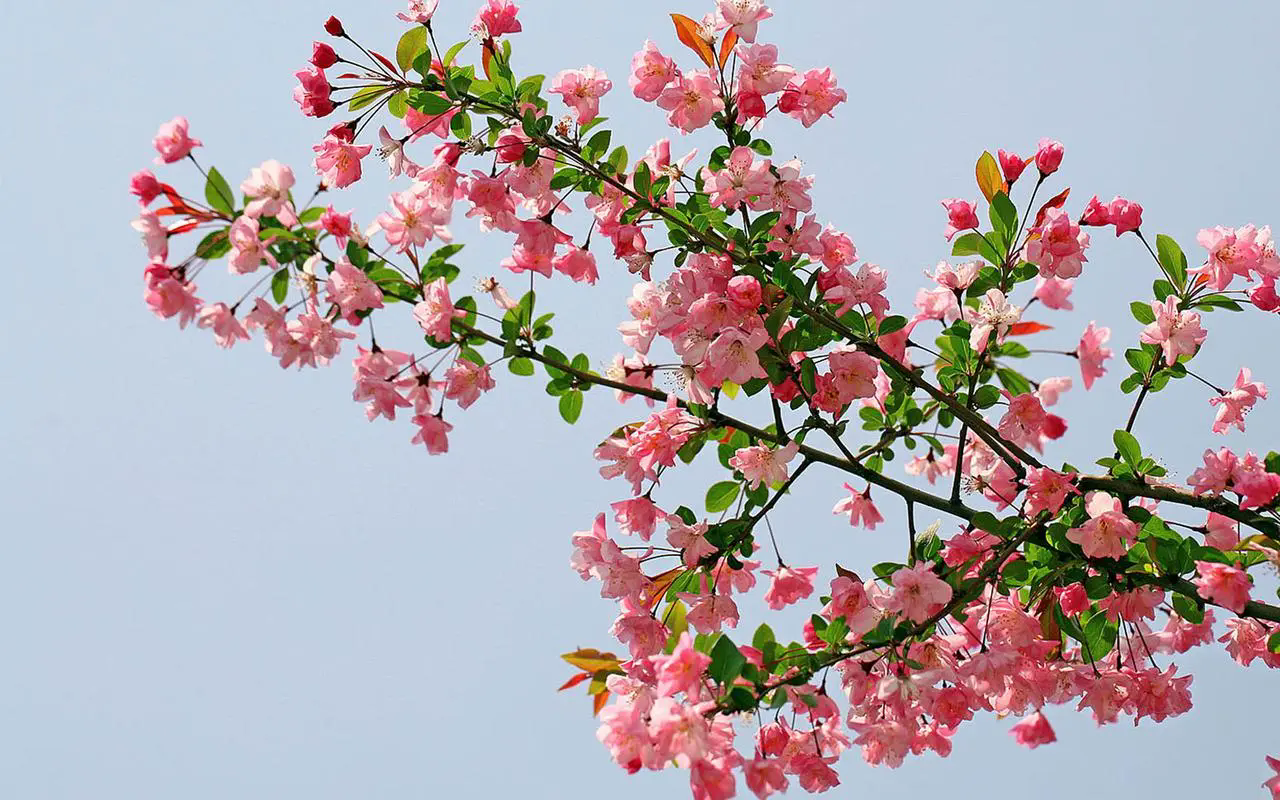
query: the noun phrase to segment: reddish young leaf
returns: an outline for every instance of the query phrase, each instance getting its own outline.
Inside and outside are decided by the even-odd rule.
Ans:
[[[607,704],[610,692],[605,691],[593,696],[593,716],[598,715],[600,711]]]
[[[1019,322],[1012,325],[1009,330],[1009,334],[1015,336],[1032,334],[1044,331],[1051,330],[1052,326],[1037,322],[1031,321]]]
[[[559,687],[557,691],[563,691],[573,687],[591,678],[593,673],[587,672],[583,672],[574,675]]]
[[[715,55],[710,46],[702,37],[699,32],[700,27],[697,22],[686,16],[674,13],[670,15],[674,23],[679,40],[698,55],[707,67],[715,69],[716,64]]]
[[[641,601],[650,611],[654,609],[672,583],[684,573],[685,569],[681,566],[652,577],[650,585],[641,593]]]
[[[1070,186],[1045,203],[1038,211],[1034,223],[1032,227],[1039,227],[1043,221],[1046,211],[1051,208],[1059,208],[1063,206],[1069,195],[1070,191]]]
[[[393,75],[399,75],[400,73],[396,65],[384,56],[376,51],[370,50],[371,54],[390,70]]]
[[[723,69],[729,58],[738,40],[738,35],[731,28],[725,35],[721,43],[718,62],[721,69]]]
[[[482,48],[482,65],[484,73],[487,79],[492,79],[491,70],[491,61],[495,52],[494,47],[493,39],[486,39]]]

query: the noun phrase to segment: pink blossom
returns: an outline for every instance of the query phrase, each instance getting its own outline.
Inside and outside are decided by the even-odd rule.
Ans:
[[[220,302],[201,309],[197,317],[197,326],[201,328],[209,328],[213,331],[216,344],[221,348],[231,348],[237,340],[249,340],[249,335],[226,304]]]
[[[1225,434],[1233,423],[1241,431],[1245,430],[1244,417],[1258,400],[1267,398],[1268,392],[1264,383],[1252,381],[1250,368],[1244,367],[1239,372],[1233,388],[1221,395],[1209,398],[1209,405],[1219,407],[1212,427],[1213,433]]]
[[[522,31],[522,26],[517,17],[519,7],[511,0],[486,0],[486,5],[479,11],[472,27],[485,39],[496,39],[505,34],[517,33]]]
[[[612,83],[603,71],[591,66],[586,66],[580,69],[560,71],[554,78],[548,93],[561,95],[563,100],[573,111],[578,124],[585,124],[598,117],[600,98],[612,89]]]
[[[1240,543],[1239,528],[1239,523],[1229,518],[1214,512],[1209,512],[1205,525],[1205,546],[1225,550],[1231,550],[1236,548]]]
[[[778,102],[778,108],[784,113],[800,121],[804,127],[809,128],[824,115],[833,116],[834,108],[847,99],[847,92],[837,87],[835,78],[831,68],[810,69],[801,76],[794,76],[784,90]]]
[[[771,192],[775,180],[769,172],[770,164],[768,159],[755,163],[755,153],[749,147],[740,146],[733,149],[723,169],[715,173],[708,168],[703,168],[704,185],[712,206],[724,206],[731,211],[753,196],[760,196]]]
[[[687,631],[680,636],[674,649],[670,655],[654,657],[657,685],[656,689],[659,695],[669,697],[682,692],[690,692],[697,689],[703,678],[703,674],[711,660],[709,656],[699,652],[694,648],[692,639]]]
[[[571,247],[552,260],[552,268],[568,276],[574,281],[583,282],[594,285],[598,277],[597,267],[595,258],[590,251],[576,247]]]
[[[1054,590],[1058,599],[1059,605],[1064,614],[1071,615],[1082,613],[1090,608],[1091,603],[1084,585],[1080,583],[1074,583],[1069,586],[1057,588]]]
[[[1195,561],[1198,574],[1193,581],[1200,597],[1237,613],[1241,613],[1249,601],[1252,584],[1247,573],[1240,568],[1215,562]]]
[[[971,348],[980,353],[985,350],[994,334],[996,343],[1001,343],[1011,327],[1021,319],[1022,309],[1009,303],[1005,295],[996,288],[987,290],[975,311],[971,311],[971,320],[972,327],[969,340]]]
[[[708,124],[714,114],[724,109],[724,103],[719,94],[718,85],[709,73],[701,70],[686,74],[677,74],[672,82],[657,97],[657,105],[668,112],[668,123],[687,134]]]
[[[190,137],[188,133],[189,124],[187,119],[183,116],[177,116],[168,122],[161,125],[153,141],[154,146],[159,155],[155,163],[162,164],[173,163],[187,157],[193,148],[203,145],[201,141]]]
[[[636,97],[647,102],[655,101],[673,80],[678,77],[679,71],[673,60],[663,55],[652,41],[646,40],[642,48],[632,59],[629,84]]]
[[[750,43],[755,42],[759,22],[772,17],[772,13],[762,0],[717,0],[717,9],[721,23],[726,26],[743,41]]]
[[[1035,518],[1041,511],[1046,511],[1052,516],[1056,516],[1068,495],[1072,493],[1079,494],[1079,490],[1075,488],[1069,475],[1057,472],[1046,467],[1028,469],[1026,480],[1027,484],[1027,501],[1025,513],[1028,518]]]
[[[1235,454],[1225,447],[1215,451],[1206,448],[1203,454],[1203,465],[1195,470],[1188,480],[1188,484],[1193,487],[1193,495],[1209,494],[1219,494],[1225,491],[1231,481],[1239,463]]]
[[[531,271],[551,278],[557,245],[567,240],[567,236],[553,226],[539,219],[524,221],[521,225],[511,256],[501,262],[502,266],[516,273]]]
[[[1041,138],[1034,159],[1038,169],[1043,177],[1057,171],[1064,156],[1064,147],[1062,143],[1048,138]]]
[[[850,237],[843,233],[827,227],[819,237],[819,241],[823,249],[821,260],[826,269],[833,269],[850,266],[855,263],[857,258],[856,249]]]
[[[441,277],[424,287],[424,299],[415,305],[413,311],[414,318],[429,337],[441,342],[447,342],[452,340],[451,324],[453,319],[459,315],[451,300],[445,278]]]
[[[1140,339],[1144,344],[1155,344],[1160,346],[1169,365],[1175,364],[1181,355],[1193,356],[1207,336],[1207,332],[1201,327],[1199,313],[1178,310],[1178,297],[1171,295],[1162,302],[1151,302],[1151,308],[1157,318],[1142,331]]]
[[[1212,289],[1224,290],[1236,276],[1252,281],[1252,272],[1263,264],[1264,251],[1259,239],[1260,231],[1251,225],[1236,229],[1220,226],[1200,231],[1196,240],[1210,253],[1204,266],[1188,271],[1193,274],[1206,276]],[[1270,230],[1265,228],[1264,240],[1269,240]]]
[[[145,207],[155,200],[164,191],[163,186],[152,172],[144,169],[137,172],[130,179],[130,192],[138,197],[140,205]]]
[[[264,241],[260,239],[260,228],[258,220],[242,215],[232,223],[228,236],[231,247],[231,252],[228,260],[230,269],[234,274],[247,274],[256,271],[264,262],[273,270],[278,264],[268,247],[274,239]]]
[[[1226,644],[1227,653],[1240,665],[1247,666],[1256,659],[1260,659],[1271,668],[1280,668],[1280,655],[1269,651],[1268,640],[1273,631],[1263,623],[1255,619],[1239,618],[1230,618],[1225,621],[1227,632],[1217,640]]]
[[[614,511],[614,518],[623,533],[638,535],[643,541],[649,541],[656,527],[658,518],[668,516],[647,497],[642,496],[628,500],[613,503],[611,507]]]
[[[366,273],[350,263],[346,258],[342,258],[335,265],[326,282],[327,301],[338,306],[341,314],[348,324],[357,325],[360,320],[358,312],[383,307],[383,294]]]
[[[744,44],[737,45],[736,50],[740,63],[738,76],[740,91],[760,98],[783,91],[797,73],[792,67],[777,63],[778,51],[776,46],[768,44]]]
[[[847,483],[843,486],[851,495],[837,502],[833,508],[833,514],[849,514],[851,525],[860,525],[872,531],[884,519],[870,498],[870,486],[860,493]]]
[[[465,409],[472,405],[482,393],[493,389],[496,385],[493,379],[488,365],[479,365],[465,358],[458,358],[446,372],[447,386],[445,396],[456,401],[461,409]]]
[[[952,587],[934,573],[932,564],[928,562],[921,562],[912,567],[903,567],[894,572],[891,578],[893,587],[892,594],[883,602],[883,608],[887,611],[900,613],[904,617],[914,622],[923,622],[938,612],[952,599]]]
[[[1009,730],[1019,745],[1032,749],[1042,745],[1056,742],[1056,736],[1046,717],[1039,710],[1021,720]]]
[[[1031,393],[1013,395],[1007,391],[1002,391],[1008,402],[1008,410],[1001,418],[998,424],[998,431],[1005,440],[1024,446],[1038,446],[1041,434],[1047,420],[1047,415],[1038,397]]]
[[[448,434],[454,427],[436,415],[428,415],[420,414],[413,417],[412,422],[419,428],[410,442],[414,444],[423,444],[430,455],[441,454],[448,452]]]
[[[337,63],[338,57],[333,48],[327,44],[317,41],[313,43],[312,57],[309,60],[312,65],[323,70]]]
[[[1069,391],[1072,387],[1072,379],[1068,377],[1052,377],[1042,380],[1035,393],[1041,400],[1044,406],[1048,407],[1056,404],[1061,394]]]
[[[305,116],[321,118],[333,112],[336,107],[331,98],[332,88],[323,70],[315,66],[311,66],[294,74],[300,84],[294,88],[293,96]]]
[[[297,223],[297,218],[289,197],[289,191],[294,185],[295,179],[291,169],[275,160],[268,160],[258,167],[252,169],[249,177],[239,187],[249,201],[244,210],[245,215],[256,218],[264,216],[276,217],[286,226],[291,227]]]
[[[759,800],[764,800],[772,794],[785,792],[790,784],[783,770],[783,762],[779,759],[760,756],[744,763],[743,768],[744,776],[748,789],[754,793]]]
[[[1092,320],[1082,335],[1075,353],[1079,361],[1082,377],[1086,390],[1090,389],[1095,381],[1106,373],[1103,363],[1113,355],[1112,350],[1102,346],[1110,337],[1110,329],[1105,327],[1098,328]]]
[[[334,238],[336,244],[341,248],[345,248],[348,240],[359,236],[354,229],[353,212],[340,213],[335,210],[332,206],[328,206],[317,220],[306,225],[313,230],[322,230]]]
[[[956,233],[963,230],[976,230],[980,225],[980,221],[974,209],[974,204],[966,200],[957,198],[950,198],[942,201],[942,205],[948,212],[948,223],[943,236],[950,242]]]
[[[1056,310],[1073,310],[1073,305],[1069,299],[1074,286],[1074,280],[1051,277],[1039,277],[1037,281],[1033,296],[1048,308]]]
[[[1262,784],[1262,788],[1268,789],[1272,795],[1272,800],[1280,800],[1280,759],[1274,758],[1266,755],[1265,760],[1267,764],[1276,774]]]
[[[772,580],[765,596],[765,602],[774,611],[798,602],[812,594],[814,580],[818,572],[818,567],[794,567],[780,566],[776,571],[763,571],[763,574],[771,576]]]
[[[837,757],[824,758],[818,755],[798,754],[791,760],[790,767],[794,772],[802,788],[811,793],[822,793],[840,784],[838,773],[829,765],[836,762]]]
[[[1142,223],[1142,206],[1136,203],[1117,196],[1111,202],[1108,207],[1108,214],[1110,221],[1116,228],[1116,235],[1119,236],[1128,231],[1137,231]]]
[[[755,378],[766,378],[767,373],[759,362],[757,351],[767,343],[767,333],[761,328],[748,333],[736,328],[723,330],[712,342],[707,352],[707,372],[712,384],[718,385],[726,381],[741,385]]]
[[[169,231],[156,213],[150,210],[143,210],[138,218],[129,224],[139,233],[148,253],[149,259],[153,262],[161,262],[167,259]]]
[[[401,12],[397,14],[397,18],[405,22],[414,23],[425,25],[431,20],[438,7],[439,0],[409,0],[407,12]]]
[[[382,213],[375,219],[372,230],[381,230],[388,243],[401,252],[425,246],[426,242],[437,237],[447,241],[452,237],[446,225],[450,216],[447,210],[433,204],[422,188],[417,185],[404,191],[393,193],[390,197],[390,210]]]
[[[1092,492],[1086,498],[1086,509],[1090,518],[1082,526],[1069,529],[1066,534],[1067,539],[1081,546],[1086,558],[1124,558],[1138,536],[1138,526],[1124,515],[1119,499],[1102,492]]]
[[[738,449],[728,462],[731,467],[742,473],[749,487],[753,489],[763,485],[772,487],[787,481],[787,465],[797,453],[799,445],[793,441],[782,447],[774,449],[764,445],[751,446]]]
[[[330,135],[312,148],[316,152],[315,167],[325,186],[329,188],[344,188],[359,180],[361,176],[361,160],[371,152],[373,145],[356,145]]]
[[[953,265],[946,261],[939,261],[933,273],[925,273],[941,287],[956,291],[966,290],[977,278],[983,265],[982,261],[975,260],[957,265]]]
[[[1079,221],[1082,226],[1105,226],[1112,223],[1109,206],[1101,202],[1096,194],[1087,203]]]
[[[1090,243],[1090,236],[1061,208],[1050,208],[1045,210],[1042,222],[1030,230],[1024,254],[1025,259],[1039,267],[1041,277],[1074,278],[1082,273],[1082,264],[1088,260],[1084,254]]]

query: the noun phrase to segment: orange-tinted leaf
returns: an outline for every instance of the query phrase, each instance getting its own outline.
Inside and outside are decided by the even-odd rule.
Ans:
[[[1061,641],[1061,632],[1054,611],[1056,600],[1055,594],[1051,590],[1045,592],[1036,612],[1040,620],[1043,638],[1049,641]]]
[[[188,232],[197,228],[201,223],[197,219],[174,227],[169,230],[169,235],[174,235]]]
[[[1051,208],[1059,208],[1063,206],[1069,195],[1071,187],[1067,187],[1061,192],[1042,206],[1037,213],[1033,227],[1037,227],[1041,225],[1047,210]]]
[[[700,26],[695,20],[683,15],[674,13],[670,15],[674,23],[679,40],[698,55],[707,67],[715,69],[716,64],[715,55],[710,46],[702,37],[699,32]]]
[[[718,62],[721,69],[723,69],[738,40],[738,35],[731,28],[725,35],[721,43]]]
[[[651,611],[660,600],[672,583],[685,572],[684,568],[678,567],[652,577],[650,585],[642,592],[641,597],[642,603]]]
[[[593,673],[587,672],[583,672],[574,675],[561,686],[559,687],[557,691],[563,691],[573,687],[591,678]]]
[[[603,652],[588,648],[583,648],[560,656],[563,660],[576,667],[593,673],[602,670],[618,670],[620,662],[613,653]]]
[[[494,47],[492,39],[486,39],[482,48],[482,65],[484,73],[487,79],[492,79],[491,72],[491,61],[494,54]]]
[[[609,698],[609,691],[605,691],[593,696],[593,716],[598,715],[607,703]]]
[[[1015,323],[1009,328],[1009,334],[1015,336],[1032,334],[1044,331],[1051,330],[1052,326],[1037,322],[1032,321]]]
[[[1008,188],[996,159],[989,151],[984,151],[974,168],[978,186],[989,203],[997,192],[1003,191],[1007,192]]]

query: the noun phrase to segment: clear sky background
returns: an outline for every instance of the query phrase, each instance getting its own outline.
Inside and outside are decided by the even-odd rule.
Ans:
[[[199,154],[236,184],[265,158],[280,158],[310,183],[309,147],[323,127],[298,115],[289,91],[325,16],[336,12],[360,38],[390,52],[401,28],[391,1],[40,3],[0,0],[0,66],[9,78],[0,138],[0,207],[9,231],[1,356],[10,387],[0,404],[0,496],[6,509],[0,571],[0,796],[7,798],[309,798],[682,796],[686,772],[625,776],[597,743],[586,697],[553,691],[572,671],[556,656],[577,646],[608,646],[613,605],[568,570],[569,537],[626,490],[597,478],[590,450],[610,429],[640,413],[595,390],[578,425],[564,426],[539,382],[498,371],[499,390],[454,419],[453,453],[437,459],[409,446],[409,422],[368,424],[351,398],[348,360],[323,371],[282,372],[256,342],[226,353],[206,333],[155,320],[140,301],[144,255],[128,222],[137,210],[126,188],[131,171],[151,165],[150,140],[160,122],[184,113],[206,146]],[[1280,223],[1275,2],[1102,2],[876,3],[781,0],[761,35],[798,67],[832,64],[851,101],[809,132],[786,120],[769,126],[778,156],[800,155],[819,179],[814,195],[820,216],[852,234],[863,257],[888,268],[896,307],[907,307],[924,270],[946,254],[940,197],[976,197],[972,165],[983,148],[1030,152],[1041,135],[1064,140],[1073,212],[1092,194],[1123,194],[1145,205],[1148,231],[1173,233],[1196,261],[1195,230],[1212,224]],[[896,772],[844,758],[837,797],[1012,796],[1030,791],[1043,798],[1260,797],[1264,754],[1280,752],[1278,675],[1234,666],[1217,646],[1177,659],[1196,673],[1194,712],[1165,723],[1095,729],[1087,715],[1050,708],[1060,742],[1030,753],[1013,745],[1005,719],[963,725],[950,759],[914,758]],[[528,0],[516,46],[520,74],[596,64],[620,86],[604,105],[634,155],[664,132],[660,112],[631,98],[624,87],[630,57],[647,36],[679,56],[666,11],[701,16],[704,5]],[[829,514],[843,477],[817,472],[773,517],[789,563],[867,565],[901,554],[900,510],[875,533],[851,528]],[[1126,304],[1148,292],[1154,268],[1136,240],[1099,231],[1071,313],[1028,345],[1070,349],[1090,318],[1112,325],[1117,353],[1137,338]],[[1206,391],[1189,381],[1151,400],[1135,432],[1183,479],[1206,445],[1244,447],[1245,436],[1213,437]],[[596,289],[557,284],[539,299],[558,311],[557,343],[603,362],[621,347],[613,331],[630,284],[612,263]],[[1210,378],[1227,384],[1243,362],[1278,389],[1277,318],[1217,313],[1208,318]],[[1092,393],[1074,392],[1061,405],[1074,431],[1050,458],[1086,464],[1105,452],[1128,407],[1117,366]],[[464,287],[496,271],[510,241],[460,225]],[[368,222],[383,207],[386,184],[379,176],[331,202]],[[1275,397],[1250,416],[1250,441],[1264,453],[1280,440]],[[441,39],[460,39],[478,2],[442,0]],[[659,498],[696,505],[705,485],[672,479]],[[201,285],[205,299],[234,299],[235,283],[211,271]],[[195,171],[177,164],[161,178],[198,194]],[[1033,375],[1076,374],[1074,361],[1039,361]],[[762,621],[759,599],[744,605],[743,630]]]

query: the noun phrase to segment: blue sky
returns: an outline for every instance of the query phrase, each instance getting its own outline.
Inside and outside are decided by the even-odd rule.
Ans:
[[[360,38],[391,52],[399,29],[394,2],[68,2],[8,5],[0,60],[9,81],[9,124],[0,127],[0,204],[11,230],[2,359],[11,377],[0,428],[0,485],[9,521],[0,564],[0,796],[15,798],[435,797],[563,797],[569,790],[624,798],[679,796],[685,773],[623,775],[597,743],[585,697],[553,691],[571,671],[556,656],[577,646],[606,646],[613,607],[567,569],[568,536],[626,490],[597,478],[590,450],[610,430],[640,413],[594,391],[577,426],[564,426],[538,382],[498,373],[499,391],[454,418],[453,453],[437,459],[409,446],[409,424],[367,424],[351,393],[346,360],[325,371],[282,372],[255,342],[226,354],[205,333],[154,320],[140,301],[143,255],[128,222],[135,213],[127,176],[151,163],[154,128],[176,114],[187,114],[210,162],[236,184],[267,157],[289,162],[302,177],[322,126],[297,114],[289,91],[325,16],[336,12]],[[894,304],[908,305],[923,271],[946,254],[940,197],[976,197],[971,166],[982,149],[1030,150],[1042,135],[1064,140],[1073,209],[1092,194],[1128,196],[1146,206],[1146,229],[1175,235],[1195,260],[1194,231],[1212,224],[1275,223],[1279,118],[1271,89],[1280,5],[1232,2],[1211,13],[1195,2],[914,4],[781,0],[761,34],[797,66],[833,65],[851,102],[808,132],[786,121],[769,126],[778,156],[798,155],[819,178],[814,194],[820,217],[851,233],[863,257],[889,269]],[[840,795],[998,792],[997,781],[1033,789],[1039,797],[1260,796],[1264,752],[1278,752],[1276,675],[1235,666],[1216,647],[1177,660],[1195,673],[1195,711],[1165,724],[1095,728],[1085,715],[1050,709],[1060,743],[1029,753],[1014,746],[1004,721],[985,719],[962,728],[950,759],[917,758],[895,772],[843,759]],[[526,74],[594,63],[619,85],[603,109],[635,154],[665,132],[659,112],[626,95],[626,65],[646,36],[677,52],[666,11],[699,16],[707,9],[609,1],[529,0],[515,63]],[[855,531],[828,513],[843,479],[819,472],[781,505],[774,521],[790,563],[867,565],[900,554],[899,527]],[[1035,345],[1069,348],[1090,318],[1112,325],[1117,352],[1138,333],[1126,306],[1149,286],[1153,267],[1135,240],[1098,233],[1072,315],[1057,316]],[[1265,402],[1249,419],[1250,436],[1213,437],[1205,392],[1190,381],[1153,399],[1135,431],[1182,478],[1206,446],[1277,442],[1280,414]],[[556,342],[602,363],[621,347],[612,330],[630,286],[613,266],[594,290],[557,282],[540,300],[559,312]],[[1209,318],[1208,363],[1221,384],[1244,362],[1274,386],[1276,319],[1253,313]],[[1074,430],[1055,458],[1086,464],[1102,453],[1126,409],[1116,368],[1091,394],[1073,393],[1062,406]],[[497,271],[509,241],[461,226],[463,286]],[[383,207],[385,183],[375,179],[332,201],[367,222]],[[439,29],[463,33],[476,3],[443,0]],[[693,479],[665,487],[671,505],[696,502],[703,491]],[[198,176],[180,164],[161,177],[192,191]],[[205,297],[232,297],[232,282],[211,276]],[[1072,374],[1074,363],[1041,362],[1040,375]]]

